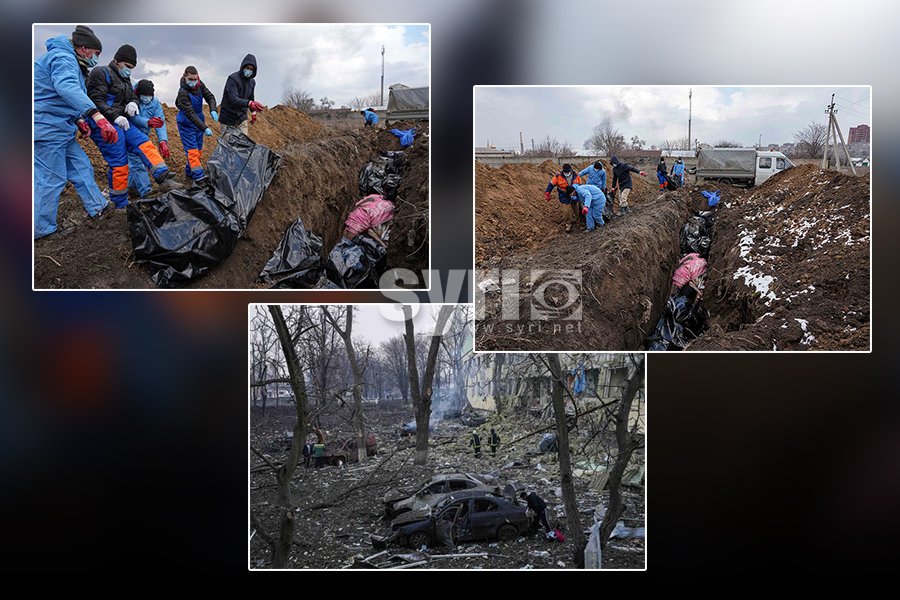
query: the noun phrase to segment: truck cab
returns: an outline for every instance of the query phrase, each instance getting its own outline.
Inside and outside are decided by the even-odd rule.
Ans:
[[[788,169],[794,166],[792,162],[781,152],[765,151],[758,151],[756,158],[756,174],[754,182],[756,186],[760,185],[775,174]]]

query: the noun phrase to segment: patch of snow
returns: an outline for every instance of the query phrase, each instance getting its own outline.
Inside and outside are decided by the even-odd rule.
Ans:
[[[808,321],[803,319],[795,318],[795,319],[800,325],[804,333],[803,339],[800,342],[801,345],[809,345],[817,339],[808,331]]]
[[[777,299],[775,293],[769,290],[769,286],[773,283],[774,277],[753,272],[751,265],[746,265],[737,270],[733,278],[736,279],[743,277],[745,285],[753,289],[763,297],[770,299],[765,303],[769,305],[771,301]]]

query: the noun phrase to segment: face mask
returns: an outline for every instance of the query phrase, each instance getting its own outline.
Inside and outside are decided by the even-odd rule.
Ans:
[[[98,59],[99,53],[92,53],[92,55],[87,59],[86,60],[87,64],[91,67],[93,67],[97,65],[99,61]]]
[[[191,88],[195,88],[200,80],[185,80],[187,85]]]
[[[153,97],[154,96],[150,96],[140,95],[140,100],[143,104],[148,105],[152,101]]]
[[[119,68],[119,73],[122,78],[126,79],[130,78],[131,72],[132,74],[132,70],[128,68]]]
[[[244,77],[249,78],[253,77],[254,71],[251,69],[243,69],[243,73]]]

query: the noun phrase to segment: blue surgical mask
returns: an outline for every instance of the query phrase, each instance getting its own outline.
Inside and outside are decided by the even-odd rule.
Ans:
[[[97,65],[99,61],[98,59],[99,53],[93,53],[91,57],[87,59],[87,64],[91,67],[93,67]]]
[[[248,78],[252,77],[254,73],[254,69],[243,69],[243,73],[244,77]]]
[[[126,79],[130,78],[132,71],[131,69],[123,67],[119,69],[119,73],[122,78]]]
[[[146,105],[149,105],[153,98],[153,96],[140,95],[140,102]]]
[[[199,81],[200,80],[185,80],[187,85],[191,88],[195,88],[197,85]]]

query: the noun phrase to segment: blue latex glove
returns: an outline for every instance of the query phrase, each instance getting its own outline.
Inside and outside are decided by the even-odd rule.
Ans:
[[[207,137],[212,136],[213,134],[212,130],[210,128],[206,128],[205,132],[204,132]]]
[[[214,121],[217,122],[219,121],[218,113],[215,111],[211,111],[211,115]]]

